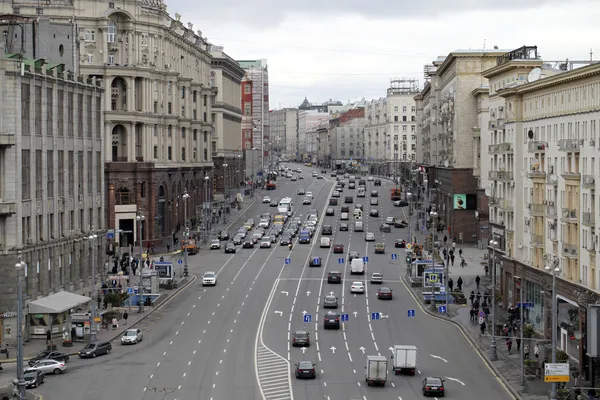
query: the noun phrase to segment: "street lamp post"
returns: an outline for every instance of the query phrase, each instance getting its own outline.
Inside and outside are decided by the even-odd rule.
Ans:
[[[96,317],[96,303],[94,297],[97,297],[96,288],[96,269],[95,248],[96,240],[99,236],[93,233],[88,236],[84,238],[90,241],[92,248],[91,252],[92,276],[92,280],[91,284],[92,288],[91,292],[92,296],[91,309],[90,335],[90,342],[94,342],[97,340]]]
[[[491,295],[492,299],[492,310],[491,314],[492,318],[491,339],[490,348],[491,351],[490,358],[491,361],[498,361],[496,338],[496,330],[495,305],[496,273],[496,249],[499,244],[497,240],[491,239],[489,244],[492,249],[492,291]]]
[[[210,218],[209,211],[209,184],[210,178],[208,175],[204,177],[204,186],[205,196],[204,198],[205,200],[203,205],[204,209],[204,223],[205,241],[209,240],[208,239],[209,227],[209,216]]]
[[[557,306],[556,283],[556,277],[562,270],[559,268],[557,260],[555,259],[552,265],[547,265],[544,269],[552,274],[552,363],[556,363],[556,349],[557,345],[556,341],[557,329],[556,330],[557,325],[556,321],[557,315]],[[555,381],[552,384],[550,399],[555,400],[557,399],[557,385]]]
[[[409,243],[412,243],[412,235],[410,227],[410,223],[412,212],[412,193],[408,192],[407,194],[407,198],[409,203],[409,208],[408,223],[409,227],[408,231],[409,235]]]
[[[223,189],[224,197],[227,203],[228,195],[228,169],[229,165],[226,163],[224,163],[222,164],[224,176],[224,182],[223,180],[224,187]]]
[[[138,290],[138,309],[140,314],[144,313],[143,294],[143,281],[142,274],[144,262],[143,259],[143,230],[142,223],[145,219],[145,216],[139,210],[135,219],[139,222],[139,229],[140,237],[139,241],[140,253],[140,274]]]
[[[184,274],[187,274],[188,270],[188,252],[189,230],[187,214],[187,202],[190,197],[188,193],[186,188],[184,188],[184,193],[182,196],[184,203],[184,228],[185,226],[184,233]],[[180,268],[180,277],[182,276]]]
[[[23,323],[23,302],[22,279],[22,275],[21,271],[27,267],[26,263],[22,259],[20,253],[18,256],[18,261],[15,266],[17,273],[17,385],[19,400],[25,400],[25,392],[26,384],[24,378],[24,372],[23,345],[22,327]]]

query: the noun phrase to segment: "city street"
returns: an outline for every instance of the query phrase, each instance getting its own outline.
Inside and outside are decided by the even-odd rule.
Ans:
[[[510,397],[455,326],[428,316],[421,311],[399,279],[405,268],[404,249],[394,249],[395,238],[408,239],[408,230],[392,228],[392,233],[380,234],[379,227],[388,215],[402,218],[401,209],[393,207],[389,199],[391,182],[383,180],[382,187],[373,187],[373,182],[367,182],[367,197],[357,199],[353,189],[344,188],[340,203],[346,195],[354,195],[354,202],[364,205],[365,232],[352,232],[352,218],[349,232],[339,232],[339,206],[335,206],[335,216],[325,216],[326,205],[333,188],[333,178],[318,180],[310,177],[311,169],[302,166],[306,179],[293,182],[286,178],[277,179],[278,190],[264,193],[274,199],[292,196],[296,214],[305,217],[311,208],[319,209],[319,227],[310,244],[294,244],[291,254],[287,246],[274,245],[270,248],[238,249],[237,254],[224,254],[222,250],[204,250],[189,259],[190,272],[200,277],[206,271],[217,271],[218,281],[216,287],[202,287],[201,278],[141,324],[145,339],[141,343],[126,347],[113,342],[113,350],[109,355],[87,360],[72,360],[65,375],[47,377],[45,384],[36,390],[46,398],[67,398],[75,400],[110,400],[121,397],[131,400],[178,399],[222,400],[237,399],[329,399],[411,399],[421,396],[421,378],[438,375],[444,379],[448,398],[501,400]],[[398,344],[418,346],[418,372],[414,377],[390,374],[386,387],[368,387],[365,382],[365,356],[380,354],[389,358],[389,347]],[[322,299],[332,291],[339,299],[338,313],[349,315],[341,330],[324,330]],[[344,244],[344,254],[333,254],[331,249],[319,248],[320,230],[323,224],[333,225],[332,243]],[[297,380],[293,374],[294,362],[309,360],[316,363],[317,377],[313,380]],[[365,276],[349,276],[348,251],[355,251],[368,258]],[[257,200],[229,230],[232,234],[248,218],[277,210]],[[378,300],[376,291],[381,285],[370,284],[368,278],[373,271],[383,273],[384,285],[392,288],[394,297],[391,301]],[[297,330],[307,330],[311,335],[311,346],[304,349],[291,346],[291,334]],[[302,198],[295,193],[300,186],[314,193],[313,205],[300,205]],[[343,284],[327,284],[327,273],[336,269],[344,274]],[[350,283],[361,280],[365,282],[366,294],[350,295]],[[379,206],[369,207],[369,192],[374,189],[379,191]],[[311,257],[322,257],[323,267],[308,267]],[[386,243],[385,254],[374,254],[374,243]],[[377,241],[367,243],[363,238],[366,232],[374,232]],[[368,217],[370,208],[378,208],[379,218]],[[415,310],[415,317],[409,317],[407,310]],[[379,319],[371,320],[371,313],[378,313]],[[310,318],[310,323],[304,323],[304,313]]]

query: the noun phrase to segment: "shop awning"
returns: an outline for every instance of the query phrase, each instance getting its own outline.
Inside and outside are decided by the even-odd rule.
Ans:
[[[90,302],[91,298],[64,291],[59,292],[34,301],[29,303],[29,314],[58,314],[68,310]]]

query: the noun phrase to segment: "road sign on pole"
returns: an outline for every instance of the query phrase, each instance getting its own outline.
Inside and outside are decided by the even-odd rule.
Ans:
[[[570,378],[569,369],[569,363],[546,363],[544,369],[545,369],[544,380],[546,382],[569,382]]]
[[[311,323],[312,321],[312,315],[310,314],[304,314],[303,319],[304,323]]]
[[[363,258],[363,262],[367,263],[369,261],[369,257],[368,256],[364,256]]]
[[[484,318],[485,316],[485,312],[481,310],[480,310],[478,314],[478,315],[480,318]]]
[[[410,309],[408,310],[407,311],[407,316],[410,317],[415,317],[415,311],[414,309]]]
[[[338,264],[344,264],[344,258],[338,258]]]
[[[128,287],[127,290],[127,294],[131,295],[132,294],[134,293],[134,288],[130,287]]]
[[[381,315],[379,312],[371,312],[371,320],[379,320]]]
[[[287,265],[291,263],[291,259],[289,258],[285,258],[284,263],[285,261],[286,266]]]
[[[392,260],[396,260],[398,258],[397,254],[391,254],[391,258]]]
[[[349,321],[349,315],[347,314],[341,314],[341,320],[342,322],[346,322]]]
[[[180,259],[177,260],[179,261],[177,261],[179,265],[180,265],[184,262]]]

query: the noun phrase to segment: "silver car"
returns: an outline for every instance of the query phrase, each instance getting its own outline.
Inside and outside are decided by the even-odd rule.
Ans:
[[[325,297],[323,301],[323,307],[326,308],[331,308],[336,309],[338,306],[338,299],[335,295],[331,294],[330,294],[326,296]]]
[[[382,284],[383,282],[383,275],[380,273],[376,273],[376,272],[371,274],[370,281],[373,284]]]
[[[130,329],[126,330],[121,338],[121,344],[125,345],[126,344],[136,344],[141,341],[143,340],[143,334],[141,330],[140,329],[132,328],[134,329]]]
[[[45,359],[47,360],[41,360],[37,362],[32,366],[27,368],[26,370],[37,370],[41,371],[45,374],[53,374],[57,375],[66,372],[66,365],[64,361],[60,361]]]

